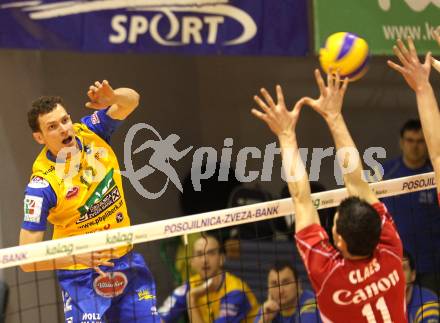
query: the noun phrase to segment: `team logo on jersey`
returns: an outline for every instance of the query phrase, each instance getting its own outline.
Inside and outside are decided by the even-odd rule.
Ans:
[[[28,187],[33,188],[45,188],[49,186],[49,183],[43,178],[39,176],[34,176],[28,185]]]
[[[74,186],[72,187],[67,190],[66,197],[67,199],[71,199],[78,195],[79,191],[79,187],[78,186]]]
[[[144,289],[137,292],[138,296],[138,301],[146,300],[155,299],[155,296],[151,294],[148,290]]]
[[[91,116],[91,120],[92,124],[99,124],[100,122],[100,120],[98,116],[97,112],[93,113]]]
[[[43,198],[38,196],[26,195],[24,201],[24,220],[28,222],[30,222],[39,223],[40,221],[41,212],[43,200]]]
[[[128,282],[128,280],[125,274],[121,272],[113,272],[111,273],[107,273],[105,277],[99,276],[95,279],[93,284],[95,292],[99,295],[106,298],[112,298],[121,295],[126,287]]]

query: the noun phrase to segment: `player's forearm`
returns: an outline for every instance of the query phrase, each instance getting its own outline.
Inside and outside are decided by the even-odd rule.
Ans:
[[[124,119],[136,109],[139,104],[140,97],[138,93],[132,89],[128,88],[119,88],[114,91],[115,97],[115,101],[108,112],[111,117],[122,120]]]
[[[355,188],[363,187],[367,188],[369,184],[362,179],[362,165],[359,153],[351,136],[341,113],[338,115],[331,119],[326,120],[334,141],[338,155],[342,164],[341,169],[344,179],[345,184],[350,194],[356,194]]]
[[[45,271],[62,269],[68,267],[68,266],[77,264],[74,260],[72,256],[67,256],[65,257],[57,258],[55,259],[37,262],[26,264],[20,266],[23,271],[26,272]]]
[[[417,105],[424,135],[431,160],[433,165],[439,164],[440,154],[440,132],[438,128],[440,127],[440,114],[438,104],[432,86],[428,83],[416,90]]]
[[[319,218],[311,198],[311,194],[310,185],[307,173],[301,158],[295,134],[291,133],[280,136],[279,137],[284,170],[285,171],[287,184],[294,203],[295,215],[295,222],[296,232],[307,226],[314,223],[319,223]]]

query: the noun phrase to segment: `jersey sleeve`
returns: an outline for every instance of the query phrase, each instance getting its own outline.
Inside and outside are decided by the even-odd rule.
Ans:
[[[24,207],[24,219],[21,228],[32,231],[46,231],[47,219],[50,209],[56,205],[57,201],[56,194],[48,182],[44,179],[38,176],[31,179],[25,190]]]
[[[383,203],[376,203],[372,205],[380,216],[382,223],[382,228],[379,243],[379,247],[385,248],[389,250],[401,258],[403,255],[403,249],[401,241],[394,222],[391,216],[386,207]]]
[[[185,314],[187,310],[187,304],[186,297],[188,290],[188,285],[186,284],[177,288],[173,291],[172,295],[167,298],[159,309],[158,312],[161,318],[162,322],[177,322],[181,316]]]
[[[108,143],[112,134],[118,127],[122,122],[121,120],[117,120],[113,119],[107,114],[108,109],[99,110],[90,115],[86,116],[81,119],[81,122],[87,126],[91,130],[106,141]]]
[[[313,224],[296,233],[295,237],[298,250],[301,256],[311,282],[315,291],[320,291],[322,284],[327,276],[336,264],[336,260],[335,260],[339,253],[331,244],[324,228],[317,224]]]
[[[248,300],[244,291],[235,290],[227,294],[221,301],[220,307],[220,311],[218,317],[213,321],[216,323],[239,323],[243,320],[245,320],[247,313],[251,310],[251,305]]]

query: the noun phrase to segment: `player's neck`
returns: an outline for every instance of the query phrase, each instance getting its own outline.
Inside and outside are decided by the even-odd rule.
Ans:
[[[363,256],[353,255],[346,250],[344,251],[342,251],[343,257],[346,259],[353,260],[357,260],[366,259],[370,257],[371,256]]]
[[[410,169],[418,169],[422,167],[426,164],[426,159],[418,160],[411,160],[403,156],[403,158],[402,159],[405,166]]]

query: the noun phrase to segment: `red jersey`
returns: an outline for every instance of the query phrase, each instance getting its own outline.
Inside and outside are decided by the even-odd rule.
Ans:
[[[310,225],[296,234],[296,242],[313,287],[316,293],[317,301],[323,322],[339,322],[344,323],[351,322],[362,323],[387,322],[401,323],[407,322],[405,300],[405,278],[402,268],[402,245],[391,216],[382,203],[372,205],[380,215],[382,222],[382,229],[379,243],[371,258],[356,260],[345,259],[340,252],[330,244],[328,236],[323,228],[317,224]]]

